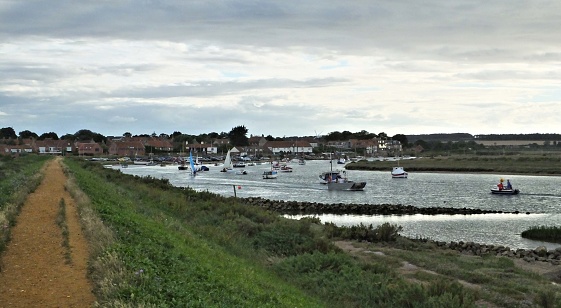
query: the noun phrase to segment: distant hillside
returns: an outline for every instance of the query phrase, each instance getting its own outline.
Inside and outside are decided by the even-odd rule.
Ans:
[[[418,140],[422,140],[427,142],[436,141],[446,142],[451,141],[467,141],[474,140],[474,136],[470,134],[466,133],[454,133],[450,134],[432,134],[410,135],[406,135],[407,139],[409,143],[413,143]]]
[[[542,134],[536,133],[534,134],[498,134],[480,135],[476,135],[475,138],[479,140],[529,140],[556,141],[561,140],[561,134]]]
[[[432,134],[410,135],[406,136],[409,143],[413,143],[418,140],[422,140],[428,142],[437,141],[444,142],[453,141],[451,142],[464,141],[471,141],[473,140],[478,142],[487,141],[512,141],[516,140],[523,141],[561,141],[561,134],[541,134],[537,133],[533,134],[503,134],[473,135],[466,133],[453,133],[451,134]]]

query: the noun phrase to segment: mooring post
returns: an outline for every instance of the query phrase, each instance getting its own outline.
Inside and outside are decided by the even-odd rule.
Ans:
[[[234,190],[234,197],[237,197],[236,189],[236,185],[232,185]]]

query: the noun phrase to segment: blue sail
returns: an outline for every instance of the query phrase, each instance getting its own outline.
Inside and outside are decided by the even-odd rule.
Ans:
[[[190,153],[190,157],[189,155],[190,163],[191,171],[192,175],[195,175],[196,173],[195,165],[193,160],[192,153],[191,151]]]

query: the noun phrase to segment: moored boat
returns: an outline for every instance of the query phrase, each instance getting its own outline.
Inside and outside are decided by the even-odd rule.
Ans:
[[[332,170],[324,172],[319,175],[320,183],[322,184],[326,184],[330,191],[336,190],[341,191],[347,190],[348,191],[362,191],[366,185],[366,182],[355,182],[348,179],[345,169],[344,171]]]
[[[263,175],[263,179],[276,179],[278,175],[276,170],[266,170],[268,171],[264,171],[262,177]]]
[[[285,164],[284,164],[280,167],[280,171],[283,172],[291,172],[293,171],[292,167],[290,167]]]
[[[394,166],[391,172],[392,178],[406,178],[408,177],[408,173],[405,171],[403,167],[399,166],[395,167]]]
[[[246,167],[246,163],[242,161],[238,161],[240,162],[237,162],[233,164],[233,168],[244,168]]]

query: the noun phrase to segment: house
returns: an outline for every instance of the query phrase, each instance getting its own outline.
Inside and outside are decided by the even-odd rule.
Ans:
[[[33,147],[36,153],[40,154],[57,155],[61,155],[72,154],[73,151],[72,142],[68,140],[54,140],[49,138],[49,139],[40,140],[36,140]]]
[[[75,147],[78,154],[79,155],[94,156],[103,154],[103,149],[100,144],[97,143],[92,140],[93,141],[85,142],[76,142]]]
[[[130,139],[123,139],[121,140],[116,140],[112,141],[109,145],[108,150],[109,155],[123,156],[134,157],[139,156],[143,156],[146,154],[144,144],[138,140],[134,141]]]
[[[359,149],[364,150],[364,154],[367,155],[371,155],[378,152],[378,141],[375,139],[350,139],[349,142],[352,149]]]
[[[200,143],[194,143],[192,144],[187,144],[186,147],[188,151],[193,151],[193,153],[197,153],[201,155],[213,155],[217,154],[218,150],[219,149],[215,146],[211,144]]]
[[[173,151],[173,147],[172,143],[168,140],[159,138],[149,138],[151,139],[146,139],[144,142],[145,147],[150,147],[154,149],[155,150],[165,152],[171,152]]]
[[[249,147],[254,148],[262,148],[268,140],[265,138],[261,136],[252,136],[248,138],[248,141]]]
[[[268,141],[263,146],[265,150],[270,152],[275,155],[283,153],[288,154],[307,154],[312,153],[312,147],[309,142],[305,141],[301,141]]]

